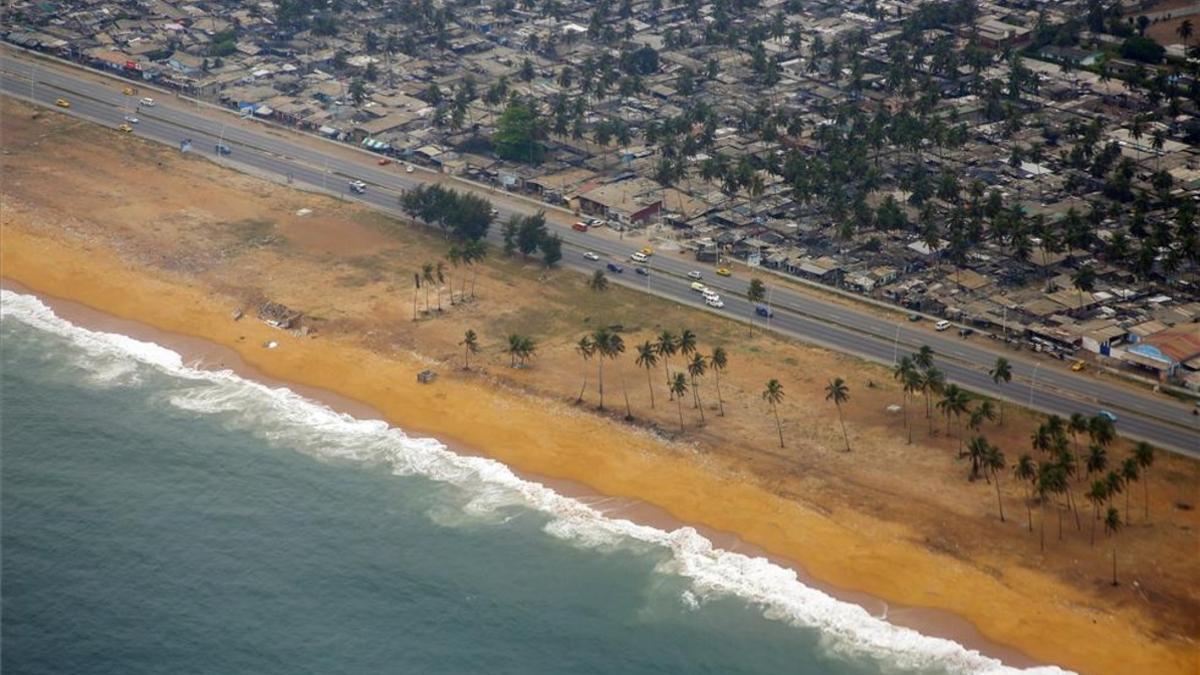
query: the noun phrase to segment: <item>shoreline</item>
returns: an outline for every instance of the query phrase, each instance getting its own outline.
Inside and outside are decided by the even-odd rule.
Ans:
[[[752,557],[761,557],[775,565],[795,572],[799,582],[842,602],[860,606],[872,615],[894,625],[914,630],[925,636],[946,639],[1014,668],[1033,668],[1052,665],[1035,659],[1018,649],[988,639],[965,617],[940,609],[891,603],[871,594],[842,588],[813,577],[799,561],[775,555],[742,539],[735,533],[680,520],[662,508],[635,498],[617,497],[601,493],[581,482],[510,468],[522,480],[539,483],[559,494],[592,506],[608,517],[669,532],[682,527],[691,527],[718,548]],[[392,425],[393,421],[372,405],[326,388],[307,385],[271,376],[250,364],[233,348],[208,340],[162,329],[143,321],[116,316],[78,301],[41,292],[5,276],[0,276],[0,288],[35,297],[52,309],[57,316],[79,327],[98,332],[114,333],[161,346],[180,354],[185,364],[203,370],[228,369],[240,377],[272,387],[283,387],[336,411],[360,419],[381,419]],[[459,455],[496,459],[478,449],[436,437],[449,450]],[[602,507],[595,505],[599,501],[610,502]]]

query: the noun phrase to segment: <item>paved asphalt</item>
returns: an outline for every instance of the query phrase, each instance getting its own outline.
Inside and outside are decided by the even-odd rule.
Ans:
[[[792,337],[887,364],[925,343],[934,349],[947,379],[967,388],[1065,416],[1077,411],[1089,415],[1106,408],[1120,417],[1116,428],[1122,434],[1200,459],[1200,421],[1186,405],[1068,371],[1058,365],[1017,357],[997,343],[959,339],[954,331],[936,333],[896,318],[890,319],[781,287],[772,287],[770,300],[775,312],[768,328]],[[97,82],[94,74],[78,76],[6,54],[0,57],[0,91],[49,106],[60,96],[71,101],[67,113],[116,128],[127,113],[140,118],[133,135],[177,146],[184,137],[192,139],[192,152],[205,154],[219,163],[277,178],[289,175],[294,184],[327,190],[399,215],[398,196],[431,176],[422,170],[406,174],[396,166],[380,167],[369,154],[356,159],[348,152],[323,153],[318,142],[295,142],[289,133],[263,125],[245,122],[212,110],[198,111],[193,103],[142,87],[134,98],[122,94],[123,81]],[[564,238],[564,265],[587,272],[615,261],[625,266],[625,274],[609,274],[609,280],[742,320],[757,318],[745,297],[749,281],[744,276],[718,277],[712,269],[663,252],[650,258],[651,276],[636,276],[627,256],[642,245],[570,230],[567,220],[551,212],[549,226]],[[724,309],[707,309],[685,275],[694,269],[704,272],[704,283],[722,293]],[[997,385],[986,375],[997,356],[1008,353],[1014,375],[1013,383]],[[368,183],[366,194],[350,196],[347,185],[352,178]],[[231,155],[219,158],[213,149],[218,140],[231,147]],[[501,222],[513,213],[503,202],[518,202],[508,198],[497,204]],[[154,96],[160,103],[152,107],[138,107],[139,96]],[[595,251],[602,259],[595,263],[582,258],[583,250]],[[496,244],[499,227],[488,236]]]

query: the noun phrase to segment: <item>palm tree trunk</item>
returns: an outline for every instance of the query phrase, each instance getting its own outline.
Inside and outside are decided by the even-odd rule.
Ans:
[[[720,383],[719,370],[715,371],[716,383],[716,390],[718,395],[719,409],[719,415],[724,417],[723,402],[720,387]]]
[[[603,377],[603,365],[604,357],[599,355],[598,362],[598,387],[600,403],[599,401],[599,408],[602,412],[604,409],[604,400]]]
[[[586,360],[585,363],[585,372],[583,380],[579,394],[577,397],[576,404],[580,404],[583,400],[583,396],[586,389],[587,383],[587,375]]]
[[[425,289],[426,291],[425,295],[426,305],[426,312],[428,312],[430,308],[429,295],[429,288],[427,284]]]
[[[785,447],[781,424],[778,414],[777,407],[775,404],[772,404],[772,408],[775,418],[777,422],[777,428],[779,435],[780,443],[780,447],[783,448]]]
[[[418,293],[418,287],[414,286],[413,309],[413,321],[417,321],[417,306],[419,294]]]
[[[1116,554],[1116,547],[1115,534],[1114,536],[1114,541],[1112,549],[1112,585],[1117,587],[1118,583],[1117,577]]]
[[[680,424],[681,434],[684,430],[684,424],[682,414],[682,408],[681,397],[677,398],[676,399]]]
[[[664,357],[664,371],[666,376],[666,380],[668,385],[669,395],[669,400],[674,400],[675,398],[674,390],[671,386],[671,375],[670,373],[668,359]]]
[[[1027,487],[1027,497],[1026,501],[1028,522],[1028,527],[1031,532],[1033,528],[1032,515],[1032,510],[1031,505],[1032,497],[1031,490]]]
[[[1058,520],[1058,540],[1062,541],[1063,538],[1062,533],[1062,510],[1055,503]]]
[[[839,420],[843,434],[846,446],[846,452],[850,452],[850,447],[848,439],[848,436],[844,422],[844,420],[840,406],[840,404],[835,406],[838,412]]]
[[[652,381],[649,368],[646,369],[648,386],[652,406],[652,410],[655,409],[655,398],[653,390]]]
[[[1040,533],[1040,550],[1044,553],[1045,545],[1045,497],[1040,497],[1040,508],[1041,516],[1039,525]]]
[[[1126,507],[1125,511],[1126,515],[1126,522],[1130,522],[1130,508],[1129,504],[1130,500],[1130,495],[1129,497],[1130,490],[1125,490],[1126,498]]]
[[[1005,523],[1005,519],[1000,489],[1000,483],[998,474],[993,468],[993,476],[995,479],[995,484],[997,496],[999,510],[1001,521]]]
[[[437,300],[438,304],[438,312],[440,313],[443,311],[442,306],[441,285],[438,285],[436,289]]]
[[[1143,476],[1144,496],[1144,519],[1148,521],[1148,474]]]
[[[1098,519],[1098,503],[1093,503],[1093,520],[1091,525],[1090,544],[1094,549],[1096,526],[1096,522]]]
[[[621,386],[627,409],[626,421],[630,421],[634,419],[632,413],[626,385],[623,375],[620,375]]]
[[[699,393],[699,386],[693,377],[693,389],[696,400],[696,406],[700,413],[702,425],[706,423],[704,411],[701,399]]]

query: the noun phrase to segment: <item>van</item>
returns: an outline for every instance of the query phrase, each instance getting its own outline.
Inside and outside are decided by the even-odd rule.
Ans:
[[[706,305],[715,308],[724,308],[724,302],[717,296],[708,296],[705,300]]]
[[[935,329],[940,332],[948,330],[951,326],[950,322],[946,320],[939,320],[935,325]]]
[[[694,291],[703,293],[708,291],[707,287],[702,283],[697,281],[692,283],[690,287]]]
[[[572,225],[572,229],[581,232],[587,232],[589,228],[588,229],[588,225],[582,222],[576,222]]]
[[[630,255],[630,259],[635,262],[642,263],[646,262],[648,259],[646,255],[640,252],[635,251]]]

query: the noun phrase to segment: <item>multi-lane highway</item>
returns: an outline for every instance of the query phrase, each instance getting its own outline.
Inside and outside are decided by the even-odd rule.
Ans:
[[[206,154],[217,162],[302,186],[334,192],[396,214],[399,194],[436,176],[419,169],[411,173],[377,165],[373,156],[262,123],[239,119],[235,114],[195,104],[145,87],[134,97],[121,93],[128,82],[6,51],[0,58],[0,92],[51,107],[60,96],[72,104],[60,111],[115,128],[130,113],[139,117],[133,135],[177,146],[183,139],[192,139],[191,152]],[[1117,414],[1119,433],[1200,458],[1200,421],[1189,406],[1155,395],[1072,372],[1046,360],[1021,356],[984,340],[966,340],[905,322],[900,314],[890,317],[801,292],[782,284],[772,284],[770,330],[885,363],[926,343],[934,349],[948,380],[974,390],[1062,415],[1078,412],[1091,415],[1104,408]],[[564,239],[564,265],[588,271],[602,268],[608,261],[623,261],[644,242],[625,242],[610,236],[573,231],[569,214],[548,210],[548,225]],[[683,258],[661,252],[650,259],[651,276],[634,275],[629,265],[625,274],[610,274],[610,280],[694,306],[704,307],[702,297],[690,288],[687,272],[703,269]],[[749,276],[718,277],[709,269],[704,271],[704,282],[722,295],[726,307],[715,311],[742,320],[759,319],[745,298]],[[1000,354],[1010,357],[1015,379],[1009,384],[995,385],[986,372]],[[537,205],[509,197],[495,201],[501,220],[516,212],[533,212]],[[348,195],[347,183],[356,178],[369,184],[364,195]],[[217,142],[229,146],[231,154],[219,157],[213,150]],[[595,251],[602,259],[594,263],[583,258],[583,250]],[[141,95],[158,99],[153,107],[138,106]]]

